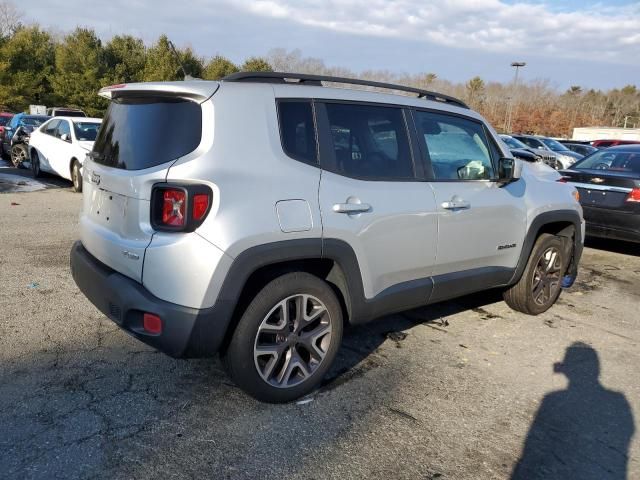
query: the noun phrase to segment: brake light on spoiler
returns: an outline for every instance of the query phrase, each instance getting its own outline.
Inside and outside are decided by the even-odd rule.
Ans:
[[[203,185],[171,184],[162,183],[153,186],[151,197],[151,223],[154,230],[176,232],[192,232],[202,224],[211,209],[213,193],[210,187]]]

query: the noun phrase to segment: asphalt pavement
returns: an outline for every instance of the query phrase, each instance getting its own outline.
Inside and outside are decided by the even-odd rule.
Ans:
[[[232,384],[217,359],[174,360],[124,334],[81,295],[69,274],[69,249],[77,237],[81,195],[71,192],[70,183],[49,178],[39,183],[44,186],[27,192],[18,181],[33,182],[27,170],[0,168],[0,313],[0,479],[228,478],[233,479],[508,479],[555,478],[640,479],[640,444],[636,433],[640,411],[640,246],[616,242],[589,241],[577,281],[547,313],[533,318],[511,311],[495,292],[487,292],[389,317],[347,332],[336,366],[320,390],[302,401],[284,405],[259,404]]]

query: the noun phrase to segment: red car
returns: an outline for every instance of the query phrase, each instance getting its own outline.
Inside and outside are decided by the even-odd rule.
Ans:
[[[0,112],[0,133],[4,133],[4,126],[6,126],[14,115],[13,113],[4,112]]]
[[[596,140],[590,143],[592,146],[598,148],[605,148],[613,146],[623,145],[636,144],[640,144],[640,141],[628,140],[621,140],[615,139],[607,140],[603,139],[601,140]]]

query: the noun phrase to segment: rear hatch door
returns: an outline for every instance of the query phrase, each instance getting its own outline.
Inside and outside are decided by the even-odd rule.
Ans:
[[[166,181],[167,170],[176,160],[188,155],[198,155],[202,134],[202,109],[200,103],[213,94],[217,88],[216,82],[199,82],[193,91],[185,91],[181,81],[177,90],[172,83],[129,85],[105,92],[112,100],[92,149],[83,166],[83,210],[80,223],[81,240],[86,249],[100,261],[117,271],[141,283],[145,249],[150,243],[154,232],[150,223],[150,201],[153,184]]]

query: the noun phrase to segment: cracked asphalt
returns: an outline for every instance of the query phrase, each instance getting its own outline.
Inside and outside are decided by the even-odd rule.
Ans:
[[[175,360],[156,352],[122,332],[82,297],[69,274],[69,249],[76,238],[81,196],[71,192],[68,183],[52,181],[41,191],[0,194],[0,479],[228,478],[233,479],[377,479],[640,478],[640,444],[636,433],[640,411],[640,246],[606,241],[588,242],[577,283],[562,295],[557,305],[541,317],[528,317],[511,311],[493,291],[389,317],[347,332],[337,364],[319,391],[300,403],[270,405],[258,403],[233,386],[216,359]],[[27,171],[5,173],[28,176]]]

